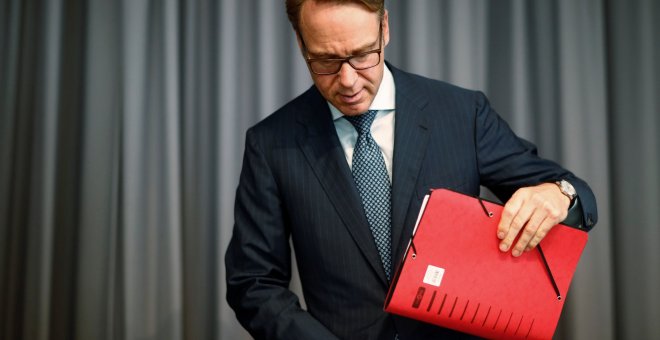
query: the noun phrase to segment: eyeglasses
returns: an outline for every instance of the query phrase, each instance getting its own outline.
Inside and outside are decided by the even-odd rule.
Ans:
[[[379,29],[379,48],[354,55],[353,55],[342,58],[305,58],[310,70],[317,75],[329,75],[338,73],[341,69],[342,65],[346,62],[353,68],[356,70],[363,70],[375,67],[380,63],[380,58],[382,50],[382,23]],[[300,38],[305,54],[308,54],[302,35]]]

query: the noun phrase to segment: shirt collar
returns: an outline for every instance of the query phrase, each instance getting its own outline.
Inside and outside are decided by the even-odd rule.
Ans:
[[[383,77],[377,93],[372,103],[369,108],[369,110],[395,110],[395,83],[392,74],[387,65],[384,65]],[[340,111],[329,102],[328,103],[334,121],[344,116]]]

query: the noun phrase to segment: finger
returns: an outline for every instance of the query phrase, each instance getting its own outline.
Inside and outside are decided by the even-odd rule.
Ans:
[[[526,203],[519,209],[517,214],[513,218],[510,225],[507,233],[504,240],[500,244],[500,251],[507,251],[514,241],[521,229],[523,228],[530,218],[534,210],[534,206]]]
[[[520,195],[516,195],[514,194],[505,205],[503,209],[502,214],[500,221],[498,225],[497,235],[499,239],[503,240],[506,236],[510,228],[513,218],[516,216],[524,201]]]
[[[532,239],[528,244],[526,250],[529,251],[535,248],[547,235],[550,231],[556,224],[553,218],[549,216],[542,222],[539,228]]]
[[[512,256],[520,256],[527,247],[529,243],[536,235],[540,227],[546,218],[546,215],[544,211],[539,209],[535,209],[532,215],[522,231],[518,241],[512,251]]]
[[[540,211],[545,211],[545,218],[539,227],[539,230],[537,230],[537,234],[530,242],[527,246],[526,250],[530,250],[534,248],[547,234],[551,228],[555,225],[559,223],[564,219],[566,214],[562,214],[562,210],[561,209],[547,203],[544,203]]]

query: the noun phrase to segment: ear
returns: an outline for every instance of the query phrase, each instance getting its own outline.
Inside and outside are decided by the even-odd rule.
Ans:
[[[384,46],[388,46],[387,45],[389,42],[390,37],[389,34],[389,28],[388,11],[386,10],[384,11],[383,20],[383,30]]]

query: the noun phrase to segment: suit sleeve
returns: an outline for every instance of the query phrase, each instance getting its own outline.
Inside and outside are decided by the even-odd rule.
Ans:
[[[337,338],[309,313],[301,308],[297,296],[288,289],[291,276],[291,260],[289,240],[290,233],[287,227],[286,220],[276,182],[270,167],[251,129],[247,134],[244,160],[235,202],[235,223],[232,237],[225,256],[227,289],[227,301],[234,310],[241,325],[249,331],[252,336],[258,339],[335,339]]]
[[[535,185],[546,182],[552,182],[563,179],[569,181],[576,189],[581,207],[582,219],[582,226],[589,231],[597,221],[597,214],[596,201],[593,193],[587,183],[556,163],[539,157],[535,145],[515,135],[508,125],[491,107],[486,97],[481,92],[476,92],[475,97],[476,108],[475,131],[475,147],[482,184],[492,190],[502,201],[506,201],[518,188]]]

